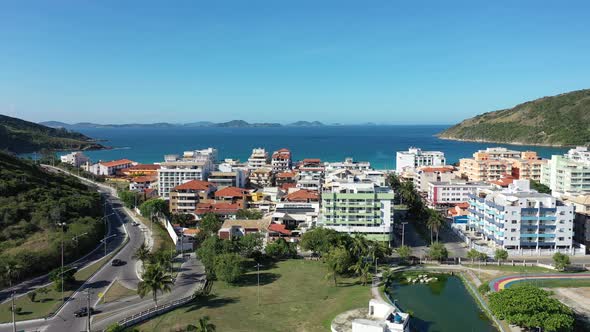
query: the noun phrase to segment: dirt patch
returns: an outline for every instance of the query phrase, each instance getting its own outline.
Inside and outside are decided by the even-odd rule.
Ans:
[[[587,318],[585,319],[590,319],[590,287],[582,287],[580,288],[553,288],[546,290],[554,292],[554,297],[558,299],[577,313]]]

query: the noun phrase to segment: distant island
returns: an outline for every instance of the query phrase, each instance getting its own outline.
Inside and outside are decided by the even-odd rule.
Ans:
[[[288,126],[299,127],[316,127],[325,126],[322,122],[316,121],[298,121],[290,124],[270,123],[252,123],[242,120],[234,120],[230,121],[218,123],[204,121],[180,124],[168,123],[163,123],[141,124],[136,123],[122,124],[100,124],[85,122],[83,122],[72,124],[56,121],[52,121],[40,122],[39,124],[49,127],[56,128],[74,129],[79,128],[161,128],[184,127],[212,127],[235,128],[253,128],[276,127]]]
[[[82,150],[105,149],[105,147],[94,140],[80,133],[71,131],[64,128],[54,128],[47,126],[4,115],[0,115],[0,150],[3,150],[18,154],[34,152],[44,149],[55,150]]]
[[[443,139],[529,145],[552,146],[564,146],[585,145],[590,143],[590,88],[566,93],[554,96],[541,98],[520,104],[512,108],[485,113],[466,120],[438,134],[438,137]]]

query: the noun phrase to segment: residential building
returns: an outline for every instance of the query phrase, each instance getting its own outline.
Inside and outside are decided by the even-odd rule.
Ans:
[[[542,170],[543,166],[547,163],[547,159],[542,159],[538,157],[536,152],[530,151],[523,151],[520,159],[514,158],[506,160],[512,161],[512,176],[517,179],[530,180],[540,182],[541,180]]]
[[[252,233],[262,233],[266,237],[268,228],[271,223],[270,218],[262,218],[264,219],[252,220],[225,220],[218,232],[219,238],[228,240],[242,237],[245,235]]]
[[[429,183],[434,182],[446,182],[454,180],[458,177],[453,166],[449,166],[433,167],[428,166],[424,167],[420,167],[416,169],[413,178],[414,187],[421,192],[427,192],[429,189]]]
[[[281,172],[276,174],[275,176],[275,180],[276,184],[278,187],[282,187],[286,184],[296,184],[297,174],[297,172],[289,171],[287,172]]]
[[[209,174],[208,181],[214,184],[217,188],[234,187],[238,187],[246,182],[242,179],[242,172],[238,171],[232,172],[224,172],[214,171]]]
[[[272,220],[274,223],[283,224],[289,229],[293,230],[304,226],[307,228],[316,225],[320,209],[319,205],[320,205],[319,201],[302,202],[298,201],[292,202],[284,201],[276,204],[275,211],[272,215]]]
[[[240,201],[246,201],[249,191],[245,189],[236,187],[225,187],[218,190],[214,193],[214,197],[216,201],[232,202],[233,203]]]
[[[174,187],[170,192],[170,204],[169,208],[171,213],[194,214],[198,204],[200,201],[212,198],[213,194],[216,189],[212,184],[206,181],[194,180],[189,181]]]
[[[420,148],[412,147],[407,151],[398,151],[396,154],[396,171],[398,174],[401,173],[406,169],[415,169],[419,167],[428,166],[444,166],[446,163],[446,161],[444,153],[439,151],[422,151]]]
[[[286,172],[292,168],[292,158],[290,150],[286,149],[287,148],[282,148],[272,154],[271,165],[273,172],[277,173],[282,172]]]
[[[574,231],[574,241],[585,246],[586,248],[586,253],[590,253],[590,195],[578,195],[567,202],[572,204],[575,208]]]
[[[505,190],[480,190],[475,194],[471,195],[469,202],[469,216],[468,227],[482,234],[483,238],[498,247],[506,249],[565,249],[572,250],[573,238],[574,207],[570,205],[565,205],[549,194],[543,194],[530,189],[530,180],[516,180]]]
[[[268,162],[269,162],[269,158],[268,154],[264,148],[256,148],[252,150],[252,153],[248,160],[248,167],[252,170],[254,170],[265,167],[269,167]]]
[[[60,156],[60,159],[62,163],[66,163],[74,166],[75,167],[80,167],[90,161],[90,159],[82,152],[77,151],[79,152],[74,152],[64,155]]]
[[[388,187],[381,187],[373,183],[342,182],[337,186],[326,187],[322,190],[321,197],[321,208],[320,221],[323,226],[341,232],[352,233],[360,233],[365,235],[370,239],[382,241],[391,241],[393,228],[394,216],[394,194],[392,189]]]
[[[185,182],[192,180],[198,180],[203,181],[207,180],[209,175],[213,168],[214,163],[217,157],[217,150],[212,148],[202,150],[198,150],[185,152],[183,156],[173,155],[166,155],[164,162],[160,163],[160,169],[158,169],[158,176],[159,194],[167,200],[170,196],[170,191],[175,187]]]
[[[269,187],[273,185],[274,177],[271,168],[262,167],[264,168],[258,168],[250,172],[249,181],[251,188],[258,188]]]
[[[503,177],[512,174],[512,163],[506,160],[482,160],[467,158],[462,158],[460,161],[459,171],[463,177],[470,181],[489,181],[489,182],[498,180]]]
[[[356,161],[355,162],[353,158],[349,157],[342,162],[330,162],[332,163],[327,162],[324,164],[326,171],[336,170],[338,169],[355,170],[359,171],[368,170],[372,170],[370,162]]]
[[[325,169],[322,164],[320,159],[311,158],[305,159],[299,163],[298,167],[297,188],[319,191],[322,183]]]
[[[510,175],[518,179],[541,181],[541,170],[546,161],[539,158],[536,152],[532,151],[526,151],[522,152],[496,147],[478,151],[473,154],[473,158],[464,158],[460,159],[460,163],[459,170],[462,176],[466,177],[470,181],[496,181],[503,177]]]
[[[284,197],[284,201],[289,202],[309,203],[314,202],[319,202],[320,200],[320,196],[318,192],[316,191],[309,190],[303,189],[299,189],[301,190],[294,191],[288,194]]]
[[[558,196],[564,194],[577,194],[590,193],[590,157],[590,153],[586,147],[579,147],[569,150],[569,152],[562,156],[554,154],[547,164],[545,164],[542,170],[541,182],[552,190],[554,195]]]
[[[225,162],[218,165],[218,171],[224,173],[235,173],[235,183],[233,186],[244,188],[247,183],[249,174],[249,170],[247,166],[243,164],[237,163],[231,163]],[[221,176],[227,176],[226,174]]]
[[[137,176],[133,177],[130,181],[129,188],[129,190],[134,191],[142,191],[142,192],[148,189],[152,188],[153,185],[157,184],[157,176],[153,175],[149,175],[151,176]]]
[[[238,201],[234,203],[230,202],[221,201],[219,202],[201,202],[197,203],[194,213],[199,221],[205,214],[212,213],[225,220],[235,220],[239,210],[244,208],[244,201]]]
[[[138,164],[127,168],[123,169],[119,172],[125,176],[131,177],[138,176],[157,176],[158,170],[160,169],[160,165],[156,164]]]
[[[457,179],[459,180],[455,180],[440,182],[428,182],[427,201],[430,206],[435,208],[440,207],[452,206],[469,200],[469,195],[476,193],[478,189],[488,189],[493,187],[490,184],[482,182],[470,182]]]
[[[117,174],[121,170],[122,170],[138,164],[136,162],[126,159],[121,159],[119,160],[115,160],[107,162],[99,162],[90,166],[88,171],[96,175],[109,176],[113,176]]]

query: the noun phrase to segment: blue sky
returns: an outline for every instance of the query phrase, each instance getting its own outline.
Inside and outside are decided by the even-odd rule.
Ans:
[[[56,120],[69,122],[90,121],[102,123],[222,121],[231,120],[289,122],[302,119],[344,123],[372,122],[398,124],[418,123],[449,124],[479,113],[508,107],[537,97],[590,87],[589,1],[583,1],[482,1],[242,1],[79,1],[46,0],[42,1],[0,1],[0,113],[35,121]]]

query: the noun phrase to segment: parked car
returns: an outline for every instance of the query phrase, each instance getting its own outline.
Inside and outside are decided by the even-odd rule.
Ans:
[[[88,315],[88,311],[87,307],[84,307],[74,312],[74,316],[77,317],[84,317]],[[90,308],[90,314],[94,314],[95,312],[95,311],[91,306]]]
[[[125,262],[119,259],[114,259],[111,263],[112,266],[120,266],[125,264]]]
[[[137,226],[140,224],[137,222],[133,221],[132,224],[133,226]]]

